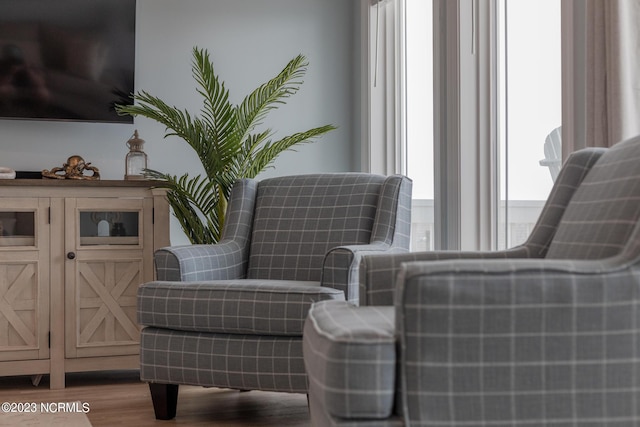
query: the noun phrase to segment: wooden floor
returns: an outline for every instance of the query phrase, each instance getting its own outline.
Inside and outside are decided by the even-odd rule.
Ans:
[[[299,394],[261,392],[257,391],[243,392],[232,390],[186,386],[180,386],[176,419],[168,421],[157,421],[154,416],[148,386],[140,382],[137,371],[120,371],[116,372],[82,373],[67,374],[65,390],[50,390],[46,375],[37,387],[32,386],[30,377],[0,377],[0,402],[65,402],[74,401],[87,402],[90,407],[88,417],[94,427],[133,426],[137,427],[186,425],[193,426],[214,426],[306,427],[310,426],[306,396]]]

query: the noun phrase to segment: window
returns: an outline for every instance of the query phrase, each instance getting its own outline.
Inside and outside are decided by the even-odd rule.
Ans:
[[[406,173],[413,181],[412,226],[412,250],[434,250],[434,196],[433,93],[433,38],[432,17],[433,5],[431,1],[423,0],[405,0],[406,21],[405,19],[406,51],[405,55],[406,67]]]
[[[499,41],[501,105],[500,112],[500,163],[499,172],[501,185],[499,215],[498,248],[512,247],[523,242],[528,236],[536,221],[545,202],[561,164],[561,146],[560,129],[562,117],[561,80],[561,46],[560,3],[556,0],[517,1],[511,0],[500,0],[499,11],[500,34]]]
[[[366,93],[368,97],[368,122],[363,134],[368,134],[370,143],[363,159],[364,169],[374,173],[390,174],[399,173],[409,176],[413,181],[412,250],[431,250],[434,246],[433,97],[432,31],[431,20],[432,2],[424,0],[385,0],[375,1],[363,0],[367,37],[368,76]]]
[[[412,250],[453,249],[498,249],[518,245],[528,236],[553,183],[553,173],[560,165],[561,87],[561,50],[560,3],[556,0],[491,0],[484,2],[473,0],[361,0],[363,17],[368,88],[363,91],[368,114],[363,134],[369,136],[370,143],[363,158],[363,169],[379,173],[404,173],[413,179]]]

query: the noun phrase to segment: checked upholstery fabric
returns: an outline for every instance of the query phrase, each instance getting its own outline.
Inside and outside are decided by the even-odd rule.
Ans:
[[[639,426],[640,418],[640,138],[633,138],[608,149],[587,149],[571,155],[562,170],[531,237],[521,246],[502,252],[438,252],[364,257],[361,273],[361,304],[368,307],[353,307],[342,302],[324,301],[314,304],[305,325],[304,356],[308,372],[311,415],[314,427],[331,426]]]
[[[156,384],[181,384],[306,393],[308,388],[302,353],[302,333],[307,312],[313,302],[328,300],[359,301],[359,264],[364,254],[407,252],[409,247],[411,182],[407,177],[352,173],[302,175],[267,179],[262,181],[242,179],[233,188],[221,242],[214,245],[194,245],[164,248],[155,253],[157,280],[140,286],[138,294],[138,322],[145,326],[141,333],[141,380]]]

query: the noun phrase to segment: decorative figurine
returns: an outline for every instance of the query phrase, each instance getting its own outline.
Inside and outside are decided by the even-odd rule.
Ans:
[[[66,163],[61,167],[55,167],[49,171],[45,169],[42,172],[42,176],[46,178],[63,179],[92,180],[100,180],[99,168],[92,166],[90,162],[85,162],[81,156],[73,155],[68,158]],[[84,171],[91,171],[93,175],[84,175]]]

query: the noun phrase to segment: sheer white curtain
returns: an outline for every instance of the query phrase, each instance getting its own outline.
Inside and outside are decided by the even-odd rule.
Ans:
[[[640,134],[640,0],[588,0],[584,2],[585,24],[584,53],[585,93],[584,138],[565,141],[572,146],[564,148],[566,153],[588,146],[610,146],[621,140]]]

